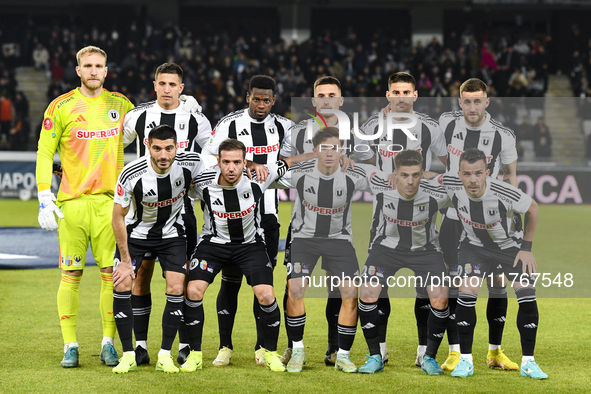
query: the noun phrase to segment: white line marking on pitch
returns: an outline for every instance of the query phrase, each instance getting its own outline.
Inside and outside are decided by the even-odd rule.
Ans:
[[[15,259],[30,259],[39,258],[39,256],[20,255],[14,254],[10,254],[0,253],[0,259],[10,259],[14,260]]]

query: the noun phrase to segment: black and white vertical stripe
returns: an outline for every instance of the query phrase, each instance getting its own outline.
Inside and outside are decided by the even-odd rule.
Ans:
[[[185,197],[188,193],[191,181],[202,169],[201,159],[198,154],[180,152],[176,158],[167,174],[158,174],[153,170],[149,156],[141,157],[125,166],[119,178],[114,201],[124,207],[132,205],[132,213],[125,218],[129,238],[138,239],[160,239],[178,237],[184,237],[185,231],[181,213]]]
[[[165,124],[173,127],[177,134],[177,146],[180,151],[191,151],[200,153],[203,147],[208,141],[211,136],[212,129],[209,120],[201,113],[189,113],[184,110],[180,104],[176,109],[166,110],[159,106],[156,100],[139,105],[127,114],[124,121],[124,146],[136,140],[138,157],[146,154],[147,150],[148,137],[151,130],[157,126]]]
[[[487,184],[484,194],[479,198],[470,198],[467,194],[459,177],[443,176],[443,182],[454,205],[464,229],[462,242],[467,242],[473,245],[494,250],[502,250],[513,247],[519,247],[523,236],[523,230],[515,228],[513,218],[514,212],[522,214],[527,212],[532,202],[532,198],[510,184],[489,178],[486,180]]]

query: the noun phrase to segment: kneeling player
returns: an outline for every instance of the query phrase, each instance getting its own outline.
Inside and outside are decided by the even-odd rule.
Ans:
[[[237,267],[241,269],[260,304],[260,318],[265,340],[264,344],[267,367],[276,372],[286,371],[276,350],[280,326],[280,311],[274,296],[273,283],[273,269],[265,248],[260,221],[259,203],[265,191],[270,188],[272,183],[285,174],[291,162],[290,157],[268,165],[269,177],[262,183],[257,183],[255,178],[251,180],[243,172],[246,166],[246,149],[243,143],[229,138],[219,145],[219,166],[207,170],[195,179],[191,195],[204,203],[204,224],[200,240],[191,259],[185,304],[185,322],[190,343],[191,351],[186,361],[181,367],[181,372],[191,372],[202,368],[202,353],[201,349],[204,317],[203,299],[205,291],[223,267]]]
[[[388,182],[377,174],[370,181],[375,200],[373,217],[375,228],[371,230],[375,236],[371,243],[370,252],[363,271],[363,284],[360,291],[359,318],[369,349],[370,357],[359,370],[360,373],[373,373],[383,371],[384,366],[380,350],[378,330],[380,319],[378,311],[378,296],[400,268],[408,268],[413,270],[417,279],[417,287],[424,287],[428,293],[431,305],[428,321],[428,337],[426,354],[422,363],[422,370],[431,375],[444,374],[435,359],[440,344],[447,325],[449,314],[446,269],[440,249],[436,227],[437,211],[451,205],[444,188],[436,181],[423,180],[422,155],[415,150],[403,150],[395,156],[395,170],[396,190],[383,191]]]
[[[118,180],[112,223],[117,244],[113,276],[114,288],[113,311],[124,353],[113,372],[120,373],[135,371],[137,367],[132,339],[133,325],[134,321],[131,300],[132,281],[141,265],[144,254],[148,252],[159,258],[166,278],[166,293],[167,301],[162,320],[163,338],[155,370],[176,374],[180,370],[174,365],[170,352],[183,312],[183,286],[185,275],[186,242],[184,224],[180,215],[184,199],[190,188],[192,179],[198,174],[202,167],[199,154],[191,153],[176,153],[176,134],[173,128],[167,125],[162,125],[153,129],[149,137],[149,155],[137,159],[125,166]],[[132,205],[135,214],[131,217],[125,218]]]
[[[464,274],[460,287],[456,314],[461,354],[460,362],[451,374],[456,377],[465,377],[473,375],[474,369],[472,355],[472,347],[476,318],[475,306],[479,289],[485,276],[491,276],[496,266],[500,264],[508,280],[513,282],[519,307],[517,318],[517,324],[521,340],[522,353],[521,376],[544,380],[548,377],[534,361],[534,351],[539,317],[536,299],[535,289],[531,275],[536,273],[536,264],[531,248],[538,217],[538,206],[533,199],[514,186],[488,178],[489,172],[486,155],[478,149],[472,148],[461,153],[458,177],[444,176],[443,181],[452,200],[464,229],[465,235],[459,246],[458,264]],[[513,217],[514,212],[525,214],[525,235],[520,231],[515,231]]]

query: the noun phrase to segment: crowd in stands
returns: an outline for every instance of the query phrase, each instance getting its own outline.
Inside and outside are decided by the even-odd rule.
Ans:
[[[533,97],[543,96],[547,88],[548,64],[544,42],[503,35],[478,39],[468,31],[461,34],[451,33],[443,45],[435,38],[430,42],[412,46],[409,39],[377,33],[368,41],[360,40],[351,27],[338,37],[328,32],[300,43],[283,41],[275,37],[235,36],[219,30],[215,35],[196,36],[190,31],[171,24],[161,27],[149,23],[141,24],[133,22],[116,29],[104,30],[80,24],[56,25],[41,33],[30,22],[27,42],[16,43],[16,50],[26,48],[28,53],[2,57],[0,88],[16,105],[17,96],[13,77],[15,65],[29,65],[46,72],[52,81],[47,92],[47,103],[80,84],[75,69],[75,54],[83,46],[92,44],[103,48],[108,54],[109,73],[104,88],[123,93],[136,104],[154,99],[153,72],[158,65],[166,61],[178,62],[184,69],[185,93],[196,96],[213,125],[225,114],[244,107],[249,77],[258,74],[272,75],[277,81],[277,97],[273,112],[289,116],[290,98],[312,96],[312,83],[321,75],[333,75],[342,82],[344,97],[384,97],[388,76],[396,71],[407,71],[416,77],[419,97],[458,97],[460,83],[471,77],[481,78],[490,86],[490,96]]]

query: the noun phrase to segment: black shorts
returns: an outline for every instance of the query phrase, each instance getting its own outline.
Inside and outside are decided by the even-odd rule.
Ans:
[[[461,221],[450,218],[446,216],[442,220],[439,235],[439,241],[442,251],[444,260],[448,267],[457,265],[458,259],[458,248],[463,228]]]
[[[507,278],[506,284],[510,284],[513,279],[524,284],[534,281],[526,274],[522,274],[522,264],[521,259],[514,268],[513,266],[515,258],[520,249],[515,247],[503,250],[492,250],[479,247],[466,243],[462,243],[459,248],[458,265],[450,267],[450,275],[464,277],[483,277],[493,274],[503,273]]]
[[[263,284],[273,285],[273,268],[266,251],[265,244],[261,241],[251,244],[216,244],[203,239],[197,246],[191,259],[189,271],[189,281],[197,280],[201,280],[212,283],[216,275],[225,267],[238,267],[243,272],[247,279],[247,283],[252,286]]]
[[[442,253],[435,251],[423,251],[403,253],[381,245],[375,245],[371,250],[362,272],[363,281],[370,281],[370,283],[377,283],[376,279],[381,285],[388,286],[388,281],[392,281],[395,275],[400,269],[405,268],[412,270],[417,278],[415,280],[415,287],[439,286],[444,285],[449,286],[449,278],[447,274],[447,269],[444,263]],[[409,280],[409,286],[413,285]]]
[[[147,253],[154,259],[158,258],[163,272],[170,271],[186,274],[186,238],[174,238],[155,240],[149,240],[128,238],[128,248],[134,270],[137,273]],[[120,260],[120,251],[116,246],[114,268]]]
[[[287,280],[291,279],[311,275],[318,261],[319,257],[322,257],[322,268],[328,271],[334,276],[340,277],[344,276],[352,278],[359,275],[359,266],[355,250],[352,244],[348,240],[328,239],[311,239],[293,238],[291,242],[290,260],[287,264]]]

